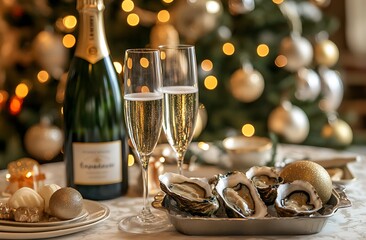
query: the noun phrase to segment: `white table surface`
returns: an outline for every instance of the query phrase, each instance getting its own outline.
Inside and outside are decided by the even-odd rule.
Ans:
[[[359,160],[357,162],[349,164],[349,168],[354,175],[356,179],[346,184],[346,194],[352,203],[351,207],[338,210],[333,216],[329,218],[321,232],[312,235],[290,236],[245,236],[245,239],[334,239],[366,239],[366,163],[363,155],[359,155]],[[134,214],[139,212],[143,204],[141,196],[135,185],[139,180],[136,167],[130,167],[130,186],[128,195],[111,200],[99,202],[108,206],[111,211],[110,217],[106,220],[84,231],[64,236],[52,238],[53,239],[65,239],[69,240],[74,239],[96,240],[145,239],[159,240],[164,239],[208,239],[212,240],[219,239],[243,239],[243,236],[190,236],[179,233],[173,228],[167,231],[153,234],[131,234],[119,230],[117,226],[120,219],[125,216]],[[315,158],[330,158],[334,156],[354,156],[358,155],[352,152],[340,152],[329,149],[303,146],[297,146],[287,145],[280,148],[283,153],[292,152],[303,153]],[[43,164],[41,169],[46,175],[46,183],[55,183],[65,187],[65,167],[62,162]],[[213,167],[204,166],[206,167],[200,167],[193,172],[186,172],[186,175],[195,176],[209,176],[221,172],[223,173],[227,171]],[[0,172],[0,190],[2,191],[6,185],[5,179],[6,169]]]

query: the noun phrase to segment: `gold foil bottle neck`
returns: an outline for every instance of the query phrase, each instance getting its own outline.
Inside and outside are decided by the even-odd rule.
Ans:
[[[86,8],[96,8],[98,10],[103,10],[105,6],[104,5],[104,0],[77,0],[77,4],[76,8],[78,11],[82,10]]]

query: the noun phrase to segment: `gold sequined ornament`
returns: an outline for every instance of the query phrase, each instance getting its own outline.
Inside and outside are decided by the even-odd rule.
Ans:
[[[264,89],[265,83],[262,75],[249,64],[245,64],[243,67],[235,71],[232,75],[230,79],[230,89],[232,94],[237,100],[248,103],[257,100],[262,94]]]
[[[56,155],[60,153],[63,143],[63,134],[60,128],[51,124],[47,118],[43,118],[40,123],[33,126],[28,129],[25,135],[24,139],[25,147],[29,154],[38,160],[47,161],[52,160]]]
[[[327,140],[328,143],[334,145],[338,147],[344,147],[348,146],[352,143],[353,137],[353,132],[350,126],[344,121],[338,118],[331,120],[326,124],[323,126],[321,134],[323,138]]]
[[[317,64],[319,65],[323,65],[328,67],[332,67],[333,66],[338,62],[339,58],[339,52],[338,48],[335,43],[328,39],[324,39],[326,40],[320,40],[322,41],[316,43],[314,47],[314,58]]]
[[[286,69],[294,72],[300,69],[300,68],[308,66],[312,62],[313,56],[313,48],[309,41],[305,38],[298,34],[291,34],[293,35],[283,38],[280,44],[280,49],[279,53],[287,58],[287,64],[283,67]]]
[[[179,43],[179,35],[177,31],[173,25],[166,23],[158,23],[151,29],[150,36],[150,44],[152,48],[158,48],[159,45],[175,45]]]
[[[323,204],[327,203],[331,196],[333,186],[332,185],[332,181],[330,176],[326,169],[317,163],[310,161],[304,160],[300,160],[302,161],[297,161],[289,164],[284,167],[280,172],[280,177],[284,178],[284,182],[291,182],[295,180],[301,180],[309,182],[316,190],[323,203]]]
[[[288,101],[283,101],[280,106],[274,109],[270,114],[268,120],[268,126],[269,130],[281,136],[286,140],[292,143],[300,143],[305,140],[309,133],[309,121],[307,116],[303,110],[297,106],[293,105]]]

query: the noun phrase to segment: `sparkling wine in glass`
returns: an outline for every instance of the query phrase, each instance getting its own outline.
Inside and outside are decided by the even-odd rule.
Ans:
[[[163,78],[164,110],[163,128],[169,143],[177,154],[177,159],[178,173],[182,174],[182,167],[185,155],[193,136],[198,110],[199,103],[198,98],[197,67],[196,63],[195,48],[191,45],[164,45],[159,47],[162,66]]]
[[[136,233],[149,233],[162,231],[169,227],[169,223],[165,215],[159,215],[152,213],[148,199],[148,167],[150,157],[157,144],[161,131],[163,119],[163,97],[162,88],[161,67],[158,50],[150,49],[129,49],[125,51],[124,68],[124,106],[125,120],[128,133],[136,154],[142,166],[143,188],[143,193],[144,205],[141,212],[135,216],[130,216],[119,221],[119,228],[124,231]]]

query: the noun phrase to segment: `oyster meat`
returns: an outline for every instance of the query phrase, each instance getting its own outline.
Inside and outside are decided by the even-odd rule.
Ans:
[[[267,215],[267,207],[261,199],[259,194],[256,188],[246,176],[243,172],[235,171],[234,172],[230,172],[224,175],[219,175],[217,181],[215,185],[215,191],[220,197],[225,207],[226,213],[229,217],[248,218],[259,217],[263,217]]]
[[[202,179],[185,177],[185,176],[169,172],[159,175],[160,186],[163,192],[167,195],[177,203],[176,207],[180,210],[196,215],[205,216],[213,215],[217,211],[219,207],[219,203],[217,197],[213,195],[212,190],[210,184],[206,181]]]
[[[262,199],[266,204],[266,205],[270,205],[273,204],[276,198],[277,194],[277,189],[280,184],[283,183],[283,179],[279,176],[278,172],[273,168],[265,166],[252,166],[246,173],[247,178],[251,180],[253,184],[257,189]]]
[[[300,180],[296,180],[290,183],[281,184],[278,188],[278,192],[277,197],[275,201],[275,207],[279,216],[283,217],[296,216],[307,216],[315,213],[321,209],[323,205],[321,200],[314,187],[308,182]]]

